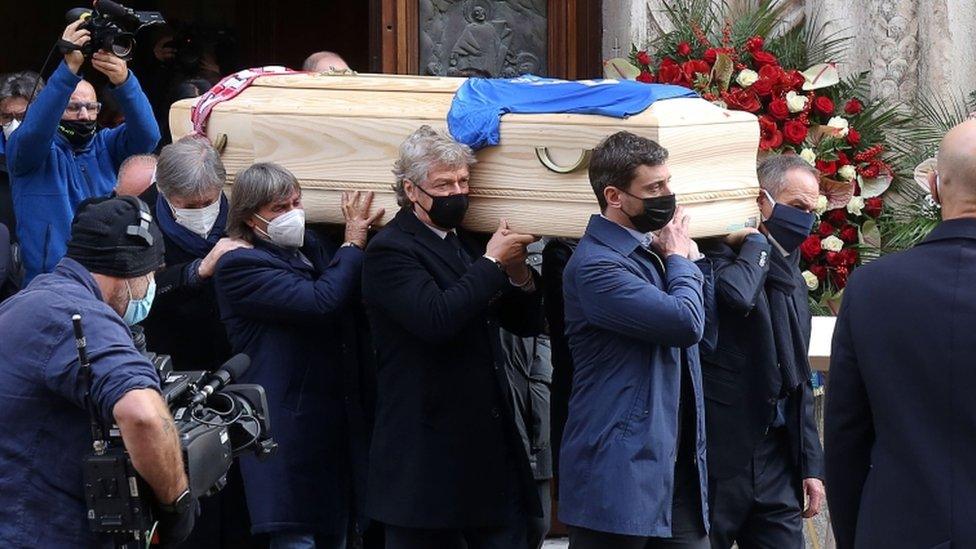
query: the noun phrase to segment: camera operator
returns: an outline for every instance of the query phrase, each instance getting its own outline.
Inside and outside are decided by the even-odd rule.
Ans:
[[[193,527],[197,504],[189,492],[173,418],[160,395],[158,375],[150,362],[134,348],[128,326],[139,322],[149,310],[155,292],[153,272],[163,264],[163,238],[146,205],[134,197],[92,200],[81,205],[73,222],[66,255],[50,274],[39,275],[26,289],[0,305],[0,323],[4,331],[0,343],[0,547],[32,547],[85,548],[99,545],[101,540],[90,533],[86,518],[82,464],[92,445],[88,407],[106,425],[117,424],[136,470],[151,488],[157,500],[161,542],[179,543]],[[74,314],[82,316],[91,368],[90,385],[81,371],[71,323]]]
[[[93,87],[78,75],[85,58],[79,50],[69,50],[43,90],[28,110],[18,130],[10,135],[6,147],[7,166],[10,173],[15,212],[19,222],[17,228],[28,282],[40,273],[50,271],[64,254],[74,209],[85,199],[109,194],[113,190],[119,165],[130,155],[152,152],[160,137],[159,129],[140,84],[122,59],[104,50],[95,52],[91,61],[94,68],[107,76],[111,84],[111,94],[121,107],[127,122],[113,129],[96,130],[96,118],[101,108]],[[90,32],[82,28],[80,20],[67,25],[61,41],[81,48],[91,40]]]

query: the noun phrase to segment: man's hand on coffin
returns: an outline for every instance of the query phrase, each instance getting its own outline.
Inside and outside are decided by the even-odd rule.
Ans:
[[[726,244],[733,248],[739,248],[747,237],[753,234],[762,234],[755,228],[747,227],[736,231],[726,236],[725,241]]]
[[[528,266],[524,263],[527,258],[527,245],[539,239],[535,236],[517,233],[509,229],[507,220],[501,219],[498,228],[489,241],[486,248],[486,255],[490,256],[499,260],[509,275],[514,280],[525,280]]]
[[[112,53],[105,50],[99,50],[92,55],[92,66],[97,70],[107,76],[112,85],[119,86],[125,82],[128,77],[129,71],[126,61]]]
[[[672,220],[658,232],[656,238],[653,239],[652,246],[658,253],[666,257],[672,255],[679,255],[686,258],[690,256],[692,249],[692,241],[689,235],[689,225],[690,219],[682,206],[677,206]]]
[[[66,26],[62,39],[64,42],[72,44],[78,48],[82,47],[89,42],[91,38],[89,29],[79,29],[79,27],[84,21],[80,19]],[[67,66],[73,73],[77,74],[81,67],[84,61],[84,56],[79,49],[72,49],[64,54],[65,62]]]
[[[240,248],[252,248],[252,245],[246,241],[228,238],[221,238],[214,246],[201,262],[198,268],[198,274],[201,279],[206,279],[212,276],[214,273],[216,265],[221,256],[232,250]]]
[[[382,208],[370,215],[370,211],[374,195],[373,191],[365,192],[358,191],[352,192],[347,192],[342,193],[342,211],[346,222],[345,241],[353,244],[361,249],[365,248],[368,232],[373,223],[381,219],[386,210]]]

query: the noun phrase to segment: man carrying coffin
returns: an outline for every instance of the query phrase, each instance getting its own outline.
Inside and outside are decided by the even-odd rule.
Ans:
[[[718,317],[718,336],[715,351],[701,357],[707,422],[712,548],[729,548],[736,542],[741,547],[803,548],[802,518],[816,516],[824,500],[822,452],[814,420],[811,375],[807,356],[811,327],[806,284],[799,268],[799,247],[811,231],[819,190],[819,173],[796,154],[771,157],[759,165],[761,229],[743,229],[704,249],[713,263]],[[809,500],[804,510],[804,495]]]
[[[536,274],[526,264],[526,246],[536,238],[509,230],[504,220],[486,245],[459,228],[467,210],[469,167],[476,162],[470,148],[424,125],[404,141],[394,169],[400,212],[368,245],[363,272],[363,292],[376,346],[377,370],[377,404],[368,478],[367,501],[368,515],[386,525],[386,549],[469,548],[519,549],[526,546],[527,515],[542,516],[535,482],[514,420],[499,326],[524,337],[540,334],[543,327],[542,294]]]

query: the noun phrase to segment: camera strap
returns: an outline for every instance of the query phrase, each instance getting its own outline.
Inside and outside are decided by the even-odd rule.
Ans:
[[[65,55],[73,51],[81,50],[81,47],[69,41],[63,39],[59,39],[56,44],[57,49],[64,55]]]
[[[76,313],[72,315],[72,321],[76,346],[78,352],[79,362],[79,374],[85,389],[84,398],[84,404],[89,414],[90,418],[91,431],[93,440],[97,445],[105,440],[105,431],[100,418],[91,399],[91,389],[93,376],[90,361],[87,354],[87,343],[83,331],[80,314]]]

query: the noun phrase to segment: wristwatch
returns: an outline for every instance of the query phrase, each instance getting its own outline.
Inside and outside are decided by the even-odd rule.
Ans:
[[[500,270],[504,271],[504,266],[500,260],[494,257],[484,253],[483,257],[487,259],[496,265]]]
[[[179,515],[186,511],[191,502],[191,493],[189,488],[187,488],[179,495],[173,503],[168,505],[164,504],[157,505],[160,510],[166,513]]]
[[[340,247],[340,248],[347,247],[354,247],[360,250],[363,250],[363,247],[359,244],[355,242],[349,241],[345,241]]]

